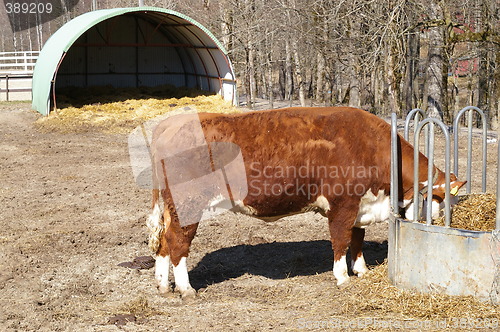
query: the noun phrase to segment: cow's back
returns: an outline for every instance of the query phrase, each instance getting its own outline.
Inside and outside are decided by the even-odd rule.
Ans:
[[[332,107],[328,108],[294,108],[226,115],[203,113],[199,115],[207,142],[231,142],[239,146],[244,160],[249,191],[244,203],[263,215],[281,215],[301,210],[324,195],[329,202],[339,196],[363,196],[370,188],[374,193],[389,187],[390,155],[390,126],[383,120],[365,111],[348,107]]]
[[[384,152],[390,148],[390,127],[385,121],[370,113],[359,109],[348,107],[312,107],[306,108],[296,107],[292,108],[225,115],[226,114],[200,113],[199,115],[207,142],[230,141],[240,146],[242,150],[252,159],[256,158],[255,154],[261,154],[263,150],[267,152],[279,152],[295,155],[301,155],[304,151],[312,152],[316,149],[323,147],[323,151],[335,151],[343,154],[348,153],[354,157],[369,152],[372,156],[379,152]],[[323,162],[326,156],[317,160]],[[328,156],[329,160],[334,156]]]

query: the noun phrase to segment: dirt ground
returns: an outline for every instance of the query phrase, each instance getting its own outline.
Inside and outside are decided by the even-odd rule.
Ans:
[[[150,191],[136,187],[129,163],[127,135],[92,132],[73,134],[44,133],[34,129],[33,122],[41,116],[30,109],[29,103],[0,103],[0,308],[0,331],[201,331],[206,330],[231,331],[294,330],[325,328],[335,329],[336,322],[353,322],[352,329],[360,330],[359,319],[366,323],[368,329],[391,329],[384,322],[405,321],[423,321],[422,315],[417,312],[386,310],[383,302],[365,301],[357,295],[370,293],[370,286],[354,276],[347,288],[336,288],[332,270],[332,254],[326,220],[319,215],[305,214],[270,223],[239,215],[225,214],[215,220],[203,221],[192,246],[188,266],[192,285],[199,291],[196,299],[186,304],[174,293],[167,297],[158,296],[153,269],[132,269],[118,265],[149,254],[145,221],[150,211]],[[371,270],[377,270],[387,256],[387,224],[368,227],[364,252]],[[499,319],[499,308],[492,308],[483,318]],[[381,283],[376,289],[391,287]],[[432,306],[432,299],[425,303]]]

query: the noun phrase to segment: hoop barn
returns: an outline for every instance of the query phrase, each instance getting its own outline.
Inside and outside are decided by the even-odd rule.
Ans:
[[[151,7],[134,7],[99,10],[83,14],[68,22],[49,38],[43,48],[37,61],[33,76],[33,94],[32,108],[46,116],[56,104],[58,89],[66,87],[84,88],[94,86],[133,87],[153,87],[165,85],[180,87],[194,88],[219,94],[226,100],[236,103],[236,84],[234,72],[226,50],[210,31],[193,19],[175,11]]]

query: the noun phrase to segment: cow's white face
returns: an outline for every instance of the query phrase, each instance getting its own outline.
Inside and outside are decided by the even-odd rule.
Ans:
[[[433,219],[437,218],[444,214],[444,209],[445,205],[444,201],[445,197],[445,184],[443,183],[433,185],[432,190],[432,210],[431,214]],[[451,179],[450,188],[450,207],[458,203],[458,199],[457,195],[459,190],[466,182],[458,181],[454,174],[450,174]],[[406,219],[410,220],[414,220],[414,207],[413,200],[404,200],[402,205],[405,209],[405,213]],[[430,196],[425,196],[423,204],[423,208],[421,214],[421,218],[426,221],[428,198]],[[426,181],[419,184],[424,187],[429,183]]]
[[[443,201],[439,202],[438,200],[434,199],[432,201],[432,210],[431,214],[433,219],[435,219],[443,215],[444,213],[445,202]],[[414,220],[414,204],[412,200],[411,203],[407,204],[406,203],[405,212],[406,219],[410,220]],[[422,220],[426,220],[427,212],[427,206],[428,202],[427,199],[424,199],[422,212],[421,215]],[[458,197],[451,194],[450,201],[450,207],[458,203]]]
[[[435,200],[433,200],[432,203],[432,218],[434,219],[439,217],[441,209],[444,208],[444,202],[439,203]],[[414,220],[414,203],[412,202],[406,207],[405,212],[406,219],[410,220]],[[427,203],[428,205],[427,199],[425,199],[422,211],[421,216],[423,220],[426,220],[427,212]]]

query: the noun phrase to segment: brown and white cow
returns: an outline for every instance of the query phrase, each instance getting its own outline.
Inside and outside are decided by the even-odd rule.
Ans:
[[[244,162],[244,173],[248,184],[246,196],[232,202],[232,209],[267,220],[306,211],[315,210],[327,217],[334,256],[333,273],[339,286],[349,281],[346,259],[346,251],[350,246],[352,261],[352,271],[360,277],[368,271],[362,253],[362,247],[366,226],[376,222],[386,221],[390,214],[389,192],[390,186],[390,146],[391,134],[390,125],[376,116],[362,110],[348,107],[332,107],[328,108],[293,108],[226,115],[200,113],[199,118],[205,142],[229,142],[239,147]],[[165,176],[169,171],[161,161],[164,155],[163,151],[182,126],[182,122],[164,122],[158,125],[154,132],[151,147],[156,186],[153,190],[153,211],[148,220],[148,226],[155,231],[151,238],[156,255],[155,276],[161,293],[169,292],[168,273],[172,263],[176,288],[184,298],[196,295],[190,284],[186,262],[191,242],[197,231],[198,219],[183,227],[179,220],[175,205]],[[413,192],[413,147],[400,137],[401,157],[401,205],[409,206]],[[437,174],[432,198],[442,201],[444,196],[444,173],[435,167]],[[419,172],[422,188],[427,176],[427,158],[420,154]],[[451,187],[455,193],[463,184],[452,175]],[[159,205],[160,192],[165,203],[163,214]],[[214,196],[206,204],[213,204]]]

